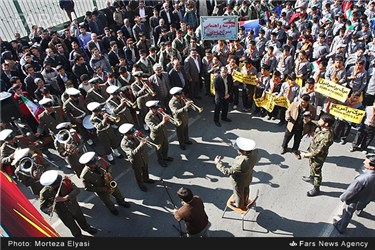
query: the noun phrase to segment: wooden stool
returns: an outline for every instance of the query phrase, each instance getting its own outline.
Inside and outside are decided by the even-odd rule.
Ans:
[[[258,189],[254,198],[253,199],[249,199],[249,202],[244,210],[240,208],[235,207],[230,203],[234,201],[234,194],[233,194],[228,198],[224,211],[222,215],[222,218],[227,218],[229,217],[224,217],[225,214],[228,208],[229,208],[235,212],[241,214],[242,228],[243,231],[244,229],[244,218],[251,208],[254,208],[255,210],[256,200],[258,199],[259,195],[259,189]]]

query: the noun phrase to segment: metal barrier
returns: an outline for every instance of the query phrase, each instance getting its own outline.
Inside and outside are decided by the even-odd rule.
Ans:
[[[29,34],[33,25],[37,25],[45,28],[58,26],[69,21],[69,19],[65,11],[60,8],[59,4],[59,0],[0,0],[0,36],[3,40],[10,41],[15,39],[15,33],[19,33],[23,37],[28,37]],[[87,11],[92,11],[96,6],[99,10],[106,7],[107,0],[75,0],[75,11],[78,18],[84,16]]]

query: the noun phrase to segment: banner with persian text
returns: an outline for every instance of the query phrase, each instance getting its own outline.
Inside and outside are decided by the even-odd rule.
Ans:
[[[332,98],[341,102],[344,103],[348,97],[350,90],[349,88],[345,87],[323,78],[320,78],[317,83],[316,83],[314,88],[316,92],[320,93],[328,97]]]
[[[237,40],[238,36],[238,16],[202,16],[200,18],[201,24],[202,40]]]
[[[344,105],[336,104],[332,104],[329,113],[334,116],[345,120],[354,123],[359,124],[361,123],[363,118],[365,115],[365,111],[363,110],[352,108]]]

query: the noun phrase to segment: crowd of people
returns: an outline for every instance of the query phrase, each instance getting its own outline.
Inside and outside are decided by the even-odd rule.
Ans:
[[[310,158],[311,173],[305,180],[314,183],[314,189],[308,192],[308,196],[318,195],[321,181],[320,171],[330,146],[334,140],[346,144],[351,127],[356,126],[358,130],[350,151],[367,150],[375,135],[375,73],[375,35],[374,31],[375,1],[304,0],[290,1],[205,1],[207,16],[237,16],[240,21],[259,19],[259,30],[248,29],[239,24],[237,40],[202,40],[199,3],[193,0],[167,1],[117,1],[107,1],[105,9],[88,10],[80,23],[72,8],[66,10],[71,21],[62,31],[34,25],[28,38],[21,38],[18,33],[13,41],[1,41],[1,92],[7,92],[19,110],[19,119],[31,129],[25,137],[13,120],[1,118],[1,160],[3,170],[17,178],[40,178],[40,169],[27,167],[30,162],[20,161],[26,156],[42,166],[49,163],[37,147],[53,147],[83,182],[87,191],[95,192],[114,215],[119,214],[109,196],[114,196],[119,205],[130,207],[113,182],[109,167],[115,158],[125,158],[131,163],[138,186],[142,191],[147,192],[146,183],[155,183],[148,175],[148,161],[145,145],[154,146],[159,166],[166,167],[174,160],[168,153],[167,123],[171,123],[176,128],[177,140],[182,151],[192,144],[188,131],[189,110],[203,111],[198,105],[203,98],[212,100],[214,112],[211,118],[217,127],[221,127],[221,121],[230,122],[229,111],[235,110],[279,121],[278,126],[287,126],[280,151],[281,155],[287,152],[289,142],[294,136],[293,153],[299,158]],[[315,91],[314,87],[322,78],[351,90],[344,103]],[[365,111],[362,122],[357,124],[329,115],[333,103]],[[276,105],[272,110],[257,105],[256,99],[264,97],[265,93],[275,97],[285,97],[290,106]],[[239,149],[238,161],[245,157],[251,171],[258,159],[253,145],[244,146],[247,150]],[[245,207],[252,175],[246,177],[241,193],[235,192],[235,206]],[[299,153],[299,145],[304,134],[314,136],[308,153]],[[231,169],[224,169],[219,156],[215,161],[219,171],[229,175],[244,163],[236,162]],[[256,78],[255,84],[246,84],[233,77],[235,72]],[[185,203],[192,199],[201,206],[190,190],[180,190],[179,194]],[[104,155],[99,156],[87,150],[87,146],[95,147],[97,143],[104,147]],[[316,158],[316,141],[324,140],[325,149]],[[330,131],[328,142],[318,134],[316,127]],[[37,195],[42,195],[43,186],[39,185],[32,192]],[[89,232],[97,232],[82,221],[83,228]],[[29,103],[40,108],[42,112],[35,114]],[[54,183],[59,177],[53,174],[48,183]],[[19,152],[15,149],[21,146],[30,150]],[[179,212],[174,215],[180,221],[184,216]],[[34,186],[34,182],[21,181],[28,186]],[[72,235],[81,235],[75,227]],[[201,228],[206,235],[206,223]],[[141,134],[149,134],[149,140]],[[192,235],[201,233],[193,230]]]

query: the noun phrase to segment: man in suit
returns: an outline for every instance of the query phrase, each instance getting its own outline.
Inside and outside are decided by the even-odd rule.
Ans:
[[[172,63],[173,63],[173,68],[168,72],[169,76],[171,87],[180,87],[184,89],[182,91],[184,92],[185,96],[189,96],[189,92],[188,83],[185,79],[187,79],[187,77],[183,67],[182,67],[180,62],[178,59],[174,59]]]
[[[88,51],[90,51],[90,53],[93,49],[97,48],[102,55],[104,55],[108,53],[108,52],[105,48],[101,40],[99,40],[97,34],[95,33],[91,33],[91,39],[87,44]]]
[[[144,1],[139,1],[139,3],[137,7],[136,7],[134,11],[137,14],[135,15],[140,17],[141,24],[142,23],[143,23],[145,27],[146,31],[145,35],[148,40],[150,37],[150,24],[149,20],[153,13],[152,7],[148,6],[146,6]]]
[[[169,109],[169,105],[168,105],[170,97],[169,91],[171,87],[170,86],[169,76],[168,73],[163,71],[162,65],[161,65],[157,63],[153,66],[154,74],[152,75],[148,78],[149,82],[150,83],[153,90],[155,90],[156,95],[156,99],[160,101],[160,106],[161,104],[162,108],[170,110]]]
[[[375,155],[367,156],[368,157],[364,161],[364,167],[367,171],[357,176],[345,191],[345,192],[340,195],[340,200],[345,203],[341,216],[338,220],[334,218],[334,226],[340,234],[344,233],[347,227],[350,222],[354,212],[360,217],[363,210],[371,201],[375,201]]]
[[[223,65],[220,69],[220,74],[217,75],[214,80],[215,97],[215,101],[214,120],[216,126],[221,127],[221,124],[219,120],[220,114],[221,112],[221,119],[222,121],[231,122],[231,119],[227,118],[229,104],[232,98],[233,80],[232,75],[228,74],[228,69],[224,66]]]
[[[190,55],[185,59],[184,64],[184,69],[187,76],[187,78],[189,86],[189,93],[190,91],[191,98],[200,99],[199,92],[201,88],[201,77],[203,73],[202,62],[201,58],[198,53],[199,52],[195,49],[191,49],[190,51]]]
[[[159,15],[165,22],[165,24],[169,27],[173,23],[175,23],[175,20],[173,20],[173,15],[172,10],[169,6],[169,3],[164,1],[162,9],[160,10]]]
[[[134,27],[133,25],[132,30],[135,42],[137,43],[140,39],[140,34],[147,34],[147,31],[145,25],[141,22],[141,18],[138,16],[136,16],[134,20],[135,22]]]

